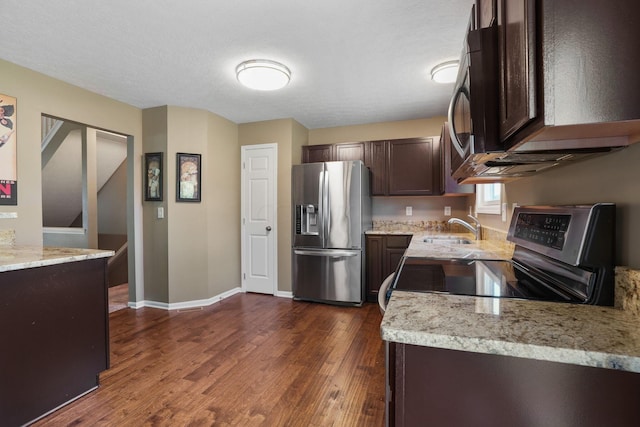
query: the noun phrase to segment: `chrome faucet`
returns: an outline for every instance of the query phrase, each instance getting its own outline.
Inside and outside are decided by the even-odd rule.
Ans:
[[[475,240],[479,240],[481,233],[481,225],[478,219],[471,215],[467,215],[475,222],[475,227],[463,220],[458,218],[452,218],[448,220],[448,224],[458,224],[463,226],[473,233],[475,236]]]

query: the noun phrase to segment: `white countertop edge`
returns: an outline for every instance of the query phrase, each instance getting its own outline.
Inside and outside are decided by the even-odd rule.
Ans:
[[[386,326],[381,326],[381,335],[383,340],[398,343],[445,349],[522,358],[545,361],[571,364],[599,368],[603,368],[640,373],[640,359],[636,357],[597,352],[510,342],[486,339],[435,334],[397,329]]]

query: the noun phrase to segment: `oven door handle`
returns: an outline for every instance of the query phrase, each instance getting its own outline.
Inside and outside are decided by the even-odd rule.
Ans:
[[[384,314],[386,310],[387,304],[387,294],[390,287],[395,277],[395,272],[389,275],[383,282],[378,292],[378,302],[379,308],[382,314]]]
[[[459,140],[455,129],[454,116],[454,110],[456,102],[459,96],[463,94],[464,90],[463,86],[464,78],[461,83],[457,85],[457,86],[451,99],[448,110],[448,122],[450,134],[452,145],[459,155],[463,160],[465,159],[468,151],[468,146],[466,150],[465,150]]]

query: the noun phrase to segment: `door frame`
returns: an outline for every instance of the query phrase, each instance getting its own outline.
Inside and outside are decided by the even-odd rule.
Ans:
[[[277,296],[278,292],[278,219],[277,213],[278,197],[277,188],[278,190],[278,143],[264,143],[266,144],[245,145],[241,147],[241,228],[241,286],[242,292],[247,292],[245,276],[247,269],[248,258],[247,247],[245,244],[246,234],[245,220],[248,207],[245,201],[246,189],[246,181],[247,177],[246,173],[245,164],[248,152],[255,149],[269,149],[273,150],[275,162],[270,178],[275,202],[272,207],[273,221],[273,225],[271,233],[272,239],[270,249],[273,253],[273,265],[271,266],[273,273],[273,284],[272,295]]]

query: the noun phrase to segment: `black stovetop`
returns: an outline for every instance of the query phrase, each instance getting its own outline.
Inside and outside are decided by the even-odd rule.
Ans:
[[[440,260],[420,258],[405,257],[402,262],[398,271],[397,279],[393,286],[393,290],[399,290],[421,292],[437,292],[460,295],[526,299],[562,302],[582,302],[567,293],[558,291],[543,285],[515,262],[511,260],[493,260],[461,259]]]

